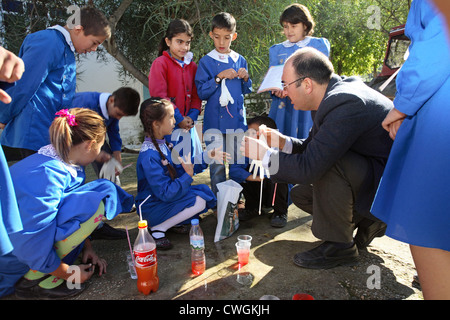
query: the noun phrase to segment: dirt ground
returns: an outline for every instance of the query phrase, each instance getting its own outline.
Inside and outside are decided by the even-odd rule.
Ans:
[[[359,263],[353,267],[338,267],[327,270],[313,270],[297,267],[293,262],[293,258],[296,253],[311,249],[321,242],[311,234],[312,217],[292,204],[289,208],[288,223],[284,228],[272,228],[269,223],[270,214],[264,214],[250,221],[240,222],[239,229],[230,238],[214,243],[214,236],[217,220],[212,211],[206,213],[200,223],[205,236],[206,272],[198,277],[191,276],[189,239],[188,235],[168,232],[167,235],[174,246],[170,251],[157,251],[158,267],[158,274],[160,281],[159,291],[146,296],[138,292],[135,280],[131,279],[125,258],[129,248],[127,240],[98,240],[93,242],[96,253],[108,261],[107,273],[101,276],[95,275],[90,279],[88,288],[72,300],[231,300],[257,300],[266,295],[273,295],[282,300],[291,300],[295,293],[308,293],[317,300],[423,300],[419,286],[412,281],[416,273],[408,245],[386,237],[376,238],[365,252],[360,252]],[[253,236],[249,265],[238,271],[235,246],[236,236],[246,234]],[[130,193],[136,196],[136,187],[135,162],[138,155],[125,153],[123,157],[123,165],[134,164],[121,175],[122,187]],[[115,228],[128,229],[132,245],[137,235],[137,223],[139,219],[135,212],[121,214],[108,223]],[[209,170],[195,176],[195,183],[209,183]],[[238,283],[242,278],[248,281],[244,284]],[[8,296],[5,300],[15,300],[14,296]]]

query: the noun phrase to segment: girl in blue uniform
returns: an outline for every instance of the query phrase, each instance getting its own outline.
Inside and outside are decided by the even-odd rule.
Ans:
[[[288,57],[298,49],[308,46],[317,49],[329,57],[330,49],[330,42],[325,38],[320,38],[312,37],[315,24],[308,9],[304,6],[299,4],[293,4],[285,8],[280,18],[280,22],[287,40],[281,43],[272,46],[269,50],[269,67],[284,64]],[[307,137],[313,122],[311,116],[310,111],[295,110],[292,103],[283,90],[276,90],[271,93],[272,101],[269,116],[274,119],[280,132],[286,135],[302,139]]]
[[[382,125],[390,134],[394,142],[371,212],[387,224],[386,236],[409,243],[423,293],[425,299],[450,299],[450,172],[449,168],[450,154],[450,50],[446,36],[444,18],[428,0],[416,0],[412,2],[404,33],[411,39],[409,55],[397,77],[397,93],[393,103],[395,107],[387,116]]]
[[[173,246],[164,234],[170,228],[183,223],[215,206],[216,198],[209,187],[203,184],[199,185],[192,185],[194,174],[202,171],[207,167],[202,158],[204,154],[200,154],[191,160],[192,164],[180,160],[181,164],[175,164],[172,155],[172,146],[164,141],[165,136],[171,133],[175,125],[174,112],[174,107],[168,100],[155,98],[144,100],[141,106],[140,116],[146,136],[141,148],[137,163],[138,193],[136,197],[136,206],[142,218],[148,221],[151,233],[159,249],[169,249]],[[215,160],[223,156],[223,152],[216,152]],[[212,161],[211,154],[208,152],[208,158]]]
[[[24,230],[9,234],[13,247],[13,252],[0,257],[0,296],[14,291],[19,298],[64,298],[80,293],[84,288],[83,283],[93,275],[93,265],[98,265],[100,275],[106,271],[106,262],[95,254],[87,238],[105,215],[109,220],[122,212],[129,211],[133,204],[133,197],[108,180],[96,180],[85,184],[85,174],[83,168],[96,158],[104,141],[106,129],[102,117],[92,110],[79,108],[69,110],[65,109],[59,111],[49,130],[51,144],[40,148],[38,152],[11,166],[10,170]],[[74,267],[74,260],[82,252],[82,264]]]

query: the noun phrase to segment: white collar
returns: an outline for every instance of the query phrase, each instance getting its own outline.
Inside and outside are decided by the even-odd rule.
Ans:
[[[311,40],[311,38],[312,37],[309,36],[305,37],[306,38],[295,43],[291,42],[288,40],[287,40],[282,43],[284,47],[291,47],[295,45],[296,45],[301,48],[307,46]]]
[[[83,170],[80,166],[67,163],[63,161],[61,157],[57,154],[56,150],[53,145],[49,144],[40,148],[37,153],[51,158],[61,162],[62,164],[75,179],[78,175],[77,172],[79,171],[83,171]]]
[[[109,93],[101,93],[99,97],[99,105],[103,115],[108,121],[109,117],[109,116],[107,108],[107,102],[109,98],[112,95]]]
[[[65,39],[67,43],[70,47],[73,52],[75,53],[75,48],[73,44],[71,39],[70,34],[65,28],[59,25],[55,25],[55,26],[50,27],[47,29],[52,29],[57,30],[62,33],[65,38]]]
[[[214,59],[223,63],[228,63],[229,61],[229,56],[236,63],[239,57],[239,54],[232,50],[228,54],[220,53],[215,49],[210,52],[207,55]]]

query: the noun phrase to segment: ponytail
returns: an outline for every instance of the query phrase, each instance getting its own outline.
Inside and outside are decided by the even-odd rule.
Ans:
[[[86,141],[93,140],[100,143],[104,138],[106,133],[106,127],[103,118],[94,111],[84,108],[74,108],[72,109],[63,109],[56,113],[57,117],[53,121],[49,130],[50,140],[56,151],[63,161],[69,163],[69,153],[72,147]]]

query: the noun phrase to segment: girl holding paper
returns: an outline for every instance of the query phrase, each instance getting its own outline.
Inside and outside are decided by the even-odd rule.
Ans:
[[[286,37],[286,41],[272,46],[269,50],[269,67],[284,64],[288,57],[298,49],[308,46],[317,49],[329,57],[330,49],[330,42],[325,38],[320,38],[312,37],[314,30],[315,23],[308,9],[302,5],[295,3],[285,8],[280,18],[280,23],[283,28],[283,31]],[[286,135],[302,139],[307,137],[313,122],[309,111],[295,110],[290,100],[282,90],[273,90],[271,95],[272,97],[272,102],[269,114],[270,118],[274,119],[280,132]]]

